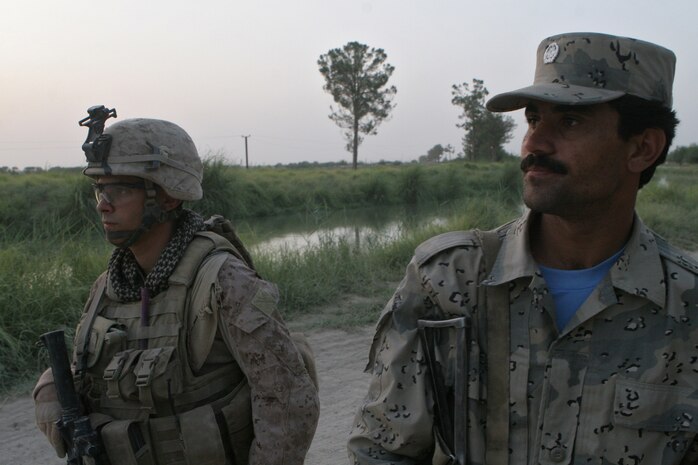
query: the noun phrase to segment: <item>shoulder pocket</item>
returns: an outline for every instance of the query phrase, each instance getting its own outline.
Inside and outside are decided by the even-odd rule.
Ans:
[[[675,431],[698,432],[698,392],[693,388],[645,383],[627,379],[618,379],[616,383],[614,403],[614,424],[635,429],[644,429],[650,431],[663,431],[670,432]]]
[[[259,286],[256,290],[254,295],[250,303],[250,307],[255,311],[242,311],[234,316],[233,323],[239,328],[248,334],[252,333],[272,319],[271,316],[275,310],[278,297],[271,286]]]

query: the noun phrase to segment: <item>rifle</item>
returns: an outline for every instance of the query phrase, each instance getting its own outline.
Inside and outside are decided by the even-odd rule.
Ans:
[[[437,429],[443,441],[442,447],[447,450],[443,451],[448,455],[449,465],[467,465],[467,455],[468,387],[468,349],[469,339],[467,334],[471,325],[470,317],[459,317],[446,320],[418,320],[418,330],[423,347],[431,381],[431,385],[436,405]],[[455,332],[455,344],[452,350],[455,352],[454,380],[452,388],[453,396],[453,404],[449,403],[447,388],[444,375],[444,356],[437,357],[435,353],[440,342],[436,338],[444,334],[435,334],[440,330],[453,328]]]
[[[61,418],[57,420],[56,425],[66,445],[67,459],[67,465],[82,465],[87,464],[82,457],[91,457],[95,465],[109,465],[103,444],[99,435],[92,427],[88,416],[80,414],[80,405],[78,396],[75,389],[72,372],[70,368],[63,330],[59,330],[42,334],[40,338],[48,352],[50,365],[53,373],[58,400],[62,408]]]

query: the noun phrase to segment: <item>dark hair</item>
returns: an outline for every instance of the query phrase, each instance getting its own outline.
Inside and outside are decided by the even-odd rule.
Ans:
[[[639,134],[647,128],[658,128],[664,131],[666,138],[664,149],[653,165],[645,169],[641,174],[639,188],[641,188],[650,181],[657,167],[666,161],[667,154],[673,140],[679,121],[676,117],[676,113],[659,102],[646,100],[632,95],[625,95],[608,103],[620,114],[618,132],[621,138],[628,140],[631,136]]]

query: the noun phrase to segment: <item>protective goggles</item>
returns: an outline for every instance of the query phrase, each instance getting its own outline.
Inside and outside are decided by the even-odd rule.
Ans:
[[[145,182],[139,182],[132,183],[122,182],[117,182],[115,183],[93,183],[92,185],[96,202],[99,204],[102,199],[113,206],[118,206],[126,203],[132,199],[136,195],[137,191],[145,189]]]

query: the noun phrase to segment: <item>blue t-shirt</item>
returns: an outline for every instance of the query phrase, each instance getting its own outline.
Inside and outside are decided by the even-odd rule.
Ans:
[[[613,265],[623,253],[624,247],[615,254],[592,268],[577,270],[561,270],[538,265],[554,300],[556,324],[560,332],[565,327],[577,310],[584,302]]]

